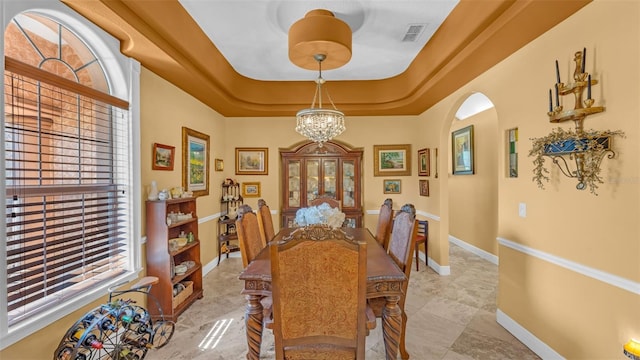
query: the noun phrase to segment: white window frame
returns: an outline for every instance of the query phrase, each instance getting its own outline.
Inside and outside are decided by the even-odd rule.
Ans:
[[[111,95],[128,101],[130,105],[129,111],[130,121],[130,171],[132,179],[128,187],[129,206],[132,211],[129,219],[131,226],[128,230],[130,261],[133,268],[124,275],[89,291],[74,299],[15,325],[9,329],[7,315],[7,285],[6,281],[0,283],[0,350],[9,346],[81,308],[105,297],[109,286],[124,280],[131,281],[137,278],[142,269],[141,258],[141,198],[135,194],[141,194],[140,175],[140,141],[140,63],[121,54],[119,41],[79,15],[58,0],[22,0],[20,1],[3,1],[0,11],[3,32],[0,61],[4,72],[4,31],[13,17],[22,12],[31,11],[56,20],[83,38],[95,53],[105,69],[108,82],[112,91]],[[6,267],[6,222],[4,217],[0,217],[0,266]],[[4,149],[4,120],[0,120],[0,143]],[[0,204],[6,208],[6,190],[0,191]],[[0,97],[0,110],[4,113],[4,97]],[[5,154],[3,150],[0,154],[0,163],[5,164]],[[5,175],[3,171],[0,175],[0,182],[5,184]],[[4,76],[1,85],[4,90]]]

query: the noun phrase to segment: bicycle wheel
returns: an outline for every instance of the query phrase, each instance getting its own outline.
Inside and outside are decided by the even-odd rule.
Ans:
[[[91,332],[97,320],[101,315],[101,308],[99,307],[88,312],[68,329],[54,352],[54,360],[82,360],[87,359],[90,351],[85,348],[98,347],[101,345],[96,341],[95,335]]]
[[[175,324],[173,321],[169,321],[161,320],[156,323],[153,329],[153,334],[151,340],[154,348],[160,348],[167,344],[172,337],[175,330]]]

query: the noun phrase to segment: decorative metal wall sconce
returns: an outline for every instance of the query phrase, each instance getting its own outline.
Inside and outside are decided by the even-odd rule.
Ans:
[[[549,181],[548,170],[544,167],[545,157],[549,157],[565,176],[578,179],[577,189],[583,190],[589,187],[591,193],[597,195],[596,190],[599,184],[603,183],[600,173],[600,164],[605,155],[610,159],[615,158],[615,153],[611,148],[611,137],[615,135],[624,136],[622,131],[609,131],[584,130],[583,123],[587,116],[605,111],[603,106],[593,106],[595,102],[591,92],[592,85],[597,85],[598,81],[585,71],[586,59],[586,47],[582,52],[578,51],[574,56],[575,68],[573,76],[573,81],[566,84],[561,81],[558,60],[556,64],[555,105],[553,107],[553,91],[549,89],[549,110],[547,114],[551,123],[559,123],[569,121],[574,121],[575,130],[554,129],[549,135],[541,138],[532,138],[533,146],[528,156],[534,156],[534,180],[540,188],[544,189],[543,181]],[[566,110],[560,102],[560,96],[573,94],[575,99],[574,108]],[[583,100],[585,89],[588,96]]]

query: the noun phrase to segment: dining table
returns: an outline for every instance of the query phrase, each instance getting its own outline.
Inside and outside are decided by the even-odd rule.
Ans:
[[[399,304],[404,295],[403,286],[407,279],[405,275],[393,261],[367,228],[357,228],[343,227],[342,230],[349,236],[359,241],[365,241],[367,245],[367,286],[366,295],[367,299],[373,299],[380,298],[384,305],[381,312],[383,338],[387,360],[396,359],[403,329],[402,309]],[[271,296],[271,267],[269,246],[266,246],[239,275],[239,279],[245,282],[241,293],[245,295],[247,301],[245,318],[248,349],[246,358],[252,360],[260,359],[263,325],[263,307],[261,301],[264,297]],[[282,228],[269,244],[276,244],[280,241],[287,238],[297,228]]]

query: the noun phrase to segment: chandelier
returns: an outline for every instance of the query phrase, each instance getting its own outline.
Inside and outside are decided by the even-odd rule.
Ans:
[[[314,69],[316,61],[319,71],[319,77],[315,80],[316,86],[315,92],[310,108],[301,110],[296,114],[297,122],[295,130],[302,135],[315,142],[321,147],[324,143],[341,134],[346,128],[344,122],[344,114],[336,108],[328,92],[325,95],[334,109],[322,108],[322,85],[326,82],[322,77],[322,66],[324,61],[325,69],[332,69],[342,66],[351,59],[351,29],[346,23],[336,18],[331,11],[320,9],[308,11],[304,18],[293,24],[289,30],[289,59],[296,65],[305,69]]]
[[[324,143],[341,134],[346,128],[344,122],[344,114],[336,108],[328,92],[326,93],[333,109],[322,108],[322,86],[325,81],[322,77],[322,61],[327,57],[322,54],[317,54],[313,57],[318,61],[319,69],[319,77],[315,80],[316,88],[312,103],[310,108],[301,110],[296,114],[297,122],[295,130],[302,135],[317,143],[322,147]],[[314,107],[317,99],[318,107]]]

